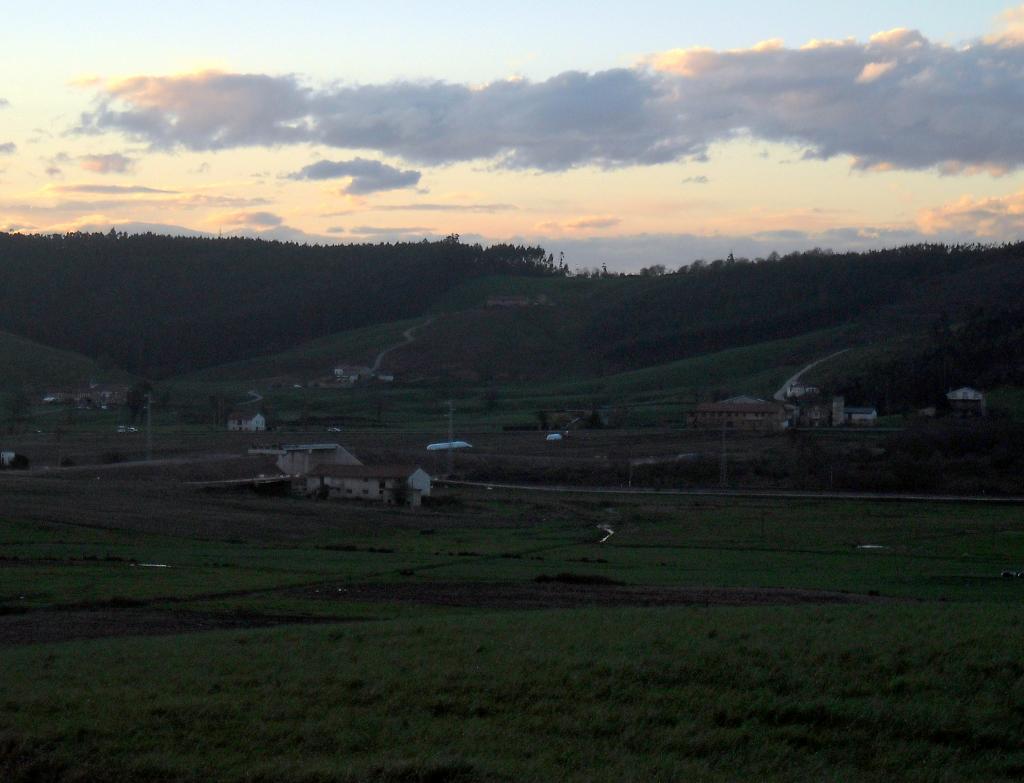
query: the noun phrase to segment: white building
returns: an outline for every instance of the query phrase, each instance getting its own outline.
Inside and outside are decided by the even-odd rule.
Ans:
[[[786,392],[786,398],[800,398],[806,396],[818,396],[822,390],[816,385],[797,382],[789,385]]]
[[[276,466],[283,473],[294,476],[305,475],[318,465],[353,465],[358,466],[363,464],[351,452],[336,443],[316,443],[314,444],[293,444],[249,449],[249,455],[269,455],[276,456]]]
[[[962,387],[947,393],[946,397],[954,414],[967,417],[972,416],[984,416],[986,412],[985,395],[981,392],[970,387]]]
[[[431,476],[421,468],[413,466],[389,466],[341,465],[318,465],[306,474],[306,490],[309,495],[323,494],[330,498],[348,499],[381,502],[388,505],[402,503],[415,507],[420,505],[423,498],[431,494]]]
[[[252,414],[235,411],[229,415],[226,428],[230,431],[236,431],[257,432],[266,430],[266,420],[264,416],[258,412]]]
[[[336,382],[346,385],[356,385],[360,380],[373,377],[373,372],[371,368],[363,366],[340,365],[333,368],[333,374]]]

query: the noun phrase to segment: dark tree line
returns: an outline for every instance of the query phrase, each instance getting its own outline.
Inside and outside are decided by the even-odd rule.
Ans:
[[[421,315],[440,295],[470,278],[486,275],[560,275],[553,257],[541,248],[504,244],[487,247],[461,243],[455,234],[438,242],[318,246],[239,238],[218,239],[171,237],[151,234],[129,235],[112,231],[108,234],[26,235],[0,233],[0,328],[49,345],[110,359],[115,365],[141,375],[159,377],[280,350],[327,333]]]
[[[940,411],[948,406],[945,395],[947,391],[965,386],[989,389],[1002,385],[1024,385],[1024,308],[1014,307],[991,312],[975,307],[961,321],[954,323],[947,314],[940,314],[918,348],[905,351],[895,358],[868,369],[836,390],[851,398],[876,400],[884,412],[904,412],[911,409],[935,406]]]
[[[744,345],[779,339],[856,321],[869,325],[876,334],[926,328],[942,310],[959,316],[966,306],[1005,307],[1010,296],[1024,284],[1024,243],[1000,246],[917,245],[862,253],[839,253],[817,250],[752,261],[732,259],[684,266],[677,273],[612,280],[593,313],[588,330],[591,349],[602,353],[609,369],[649,365]]]
[[[570,276],[565,261],[538,247],[504,244],[487,247],[462,243],[456,234],[435,242],[316,246],[248,239],[174,238],[150,234],[130,236],[114,233],[41,236],[0,233],[0,328],[51,346],[77,351],[146,377],[160,378],[218,364],[273,353],[330,333],[423,315],[451,290],[473,278],[496,275],[566,277],[555,295],[565,330],[559,335],[566,355],[587,357],[587,365],[611,373],[856,322],[866,335],[923,331],[944,311],[954,324],[963,322],[965,308],[980,307],[989,314],[1006,310],[1015,292],[1024,289],[1024,245],[916,245],[859,254],[816,250],[750,261],[732,258],[687,266],[669,274],[656,263],[640,275],[619,275],[595,269],[595,281]],[[989,348],[985,360],[997,365],[1002,344]],[[877,397],[851,393],[851,398],[873,400]]]

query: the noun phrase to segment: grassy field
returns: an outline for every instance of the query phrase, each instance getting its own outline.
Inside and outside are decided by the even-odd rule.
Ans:
[[[1024,568],[1024,523],[1014,506],[549,495],[496,490],[441,491],[443,506],[415,511],[239,494],[212,494],[166,481],[7,476],[0,479],[0,775],[6,780],[450,781],[505,780],[1016,780],[1024,773],[1024,666],[1019,657],[1024,579],[1004,578],[1001,571]]]
[[[697,401],[742,393],[769,396],[801,366],[850,344],[857,334],[842,327],[678,361],[637,371],[601,376],[571,356],[561,356],[557,337],[563,330],[559,313],[545,310],[541,323],[519,312],[457,314],[423,328],[417,339],[418,360],[402,359],[407,374],[392,384],[371,384],[349,389],[309,388],[306,380],[329,371],[337,361],[366,362],[380,349],[401,341],[401,331],[417,324],[412,321],[341,334],[281,354],[219,367],[159,384],[157,397],[166,399],[165,409],[156,408],[157,421],[165,425],[191,426],[210,420],[209,396],[221,395],[231,404],[251,405],[250,389],[264,396],[258,405],[270,414],[273,425],[294,429],[315,422],[340,426],[433,429],[445,427],[446,399],[455,400],[460,426],[477,431],[538,423],[537,411],[588,411],[603,407],[612,408],[625,426],[683,426],[687,408]],[[560,379],[525,382],[503,377],[503,368],[486,357],[500,354],[520,370],[535,362],[555,368]],[[475,376],[458,377],[458,362],[470,356]],[[486,321],[487,327],[476,328],[466,320]],[[451,373],[439,375],[435,368],[450,365]],[[295,380],[300,388],[280,378]]]
[[[27,386],[69,386],[87,384],[92,381],[131,383],[130,375],[114,370],[105,370],[95,361],[81,354],[51,348],[22,337],[0,331],[0,364],[4,369],[0,387],[12,389]]]

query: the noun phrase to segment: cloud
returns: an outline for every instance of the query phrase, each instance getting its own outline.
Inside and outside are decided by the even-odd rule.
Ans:
[[[240,225],[259,227],[263,228],[274,227],[282,225],[283,219],[279,216],[273,213],[265,211],[243,211],[222,215],[215,219],[222,223],[233,226]]]
[[[493,213],[511,211],[515,211],[520,208],[512,204],[496,203],[464,204],[435,203],[426,202],[417,203],[374,206],[366,211],[427,211],[450,212],[481,213]]]
[[[1024,6],[1017,7],[1005,10],[999,15],[999,23],[996,31],[985,39],[988,43],[996,45],[1013,45],[1024,41]]]
[[[708,177],[704,175],[698,175],[685,178],[681,181],[683,185],[684,184],[709,184],[710,181]]]
[[[16,143],[12,142],[7,142],[3,143],[0,143],[0,155],[11,155],[15,153],[17,149]]]
[[[0,109],[8,108],[10,105],[10,101],[4,98],[0,98]]]
[[[110,222],[83,223],[77,226],[77,230],[86,233],[108,233],[113,227],[119,232],[130,234],[142,234],[149,233],[175,236],[198,237],[212,237],[210,233],[172,224],[152,223],[132,221],[122,223]]]
[[[427,238],[436,234],[433,228],[417,226],[396,227],[390,226],[371,226],[366,225],[350,228],[349,234],[363,237],[384,238],[400,240],[411,238]]]
[[[351,178],[349,183],[342,192],[352,195],[364,195],[376,192],[414,187],[419,183],[421,172],[413,170],[401,170],[378,161],[361,158],[345,161],[333,161],[323,160],[305,167],[287,176],[291,179],[304,180],[323,180],[341,178]]]
[[[93,154],[82,156],[79,160],[80,167],[85,170],[101,174],[116,173],[127,173],[133,171],[135,164],[135,160],[119,153],[111,153],[109,154]]]
[[[657,164],[706,157],[711,144],[740,135],[802,147],[816,160],[849,155],[860,168],[1002,167],[1012,169],[1024,165],[1024,138],[1019,86],[1024,68],[1024,38],[981,39],[959,49],[929,40],[915,30],[896,29],[877,34],[868,41],[816,41],[795,50],[773,42],[743,50],[680,49],[651,56],[634,67],[592,72],[567,71],[542,81],[508,80],[478,86],[434,81],[312,87],[295,76],[206,72],[175,76],[141,76],[100,85],[95,108],[80,117],[78,133],[119,132],[159,149],[217,150],[235,147],[314,144],[346,149],[366,149],[428,166],[483,159],[505,168],[559,171],[587,165],[610,167]]]
[[[708,235],[685,233],[638,234],[606,237],[594,236],[584,238],[548,236],[509,237],[507,242],[537,244],[556,254],[563,250],[570,268],[607,266],[617,271],[635,271],[655,263],[674,269],[698,259],[708,260],[725,259],[731,251],[737,257],[765,257],[774,251],[783,254],[818,247],[860,251],[936,240],[913,228],[863,227],[835,227],[820,232],[787,230],[748,234]]]
[[[1008,195],[985,198],[964,197],[954,202],[922,211],[917,219],[921,230],[927,234],[957,235],[986,240],[1017,240],[1024,232],[1024,191]]]
[[[552,221],[542,223],[537,227],[542,230],[561,231],[568,230],[572,231],[610,228],[620,224],[621,220],[619,218],[611,216],[586,216],[564,222]]]
[[[242,197],[219,194],[194,193],[181,195],[174,199],[175,204],[184,208],[231,207],[248,207],[265,205],[271,202],[267,198],[259,197]]]
[[[111,194],[121,195],[140,194],[173,194],[178,191],[159,189],[143,186],[131,186],[96,184],[81,184],[73,185],[52,186],[48,189],[55,192],[66,193]]]

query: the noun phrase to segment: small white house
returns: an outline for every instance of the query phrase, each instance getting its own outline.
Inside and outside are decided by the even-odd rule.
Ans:
[[[317,466],[306,474],[306,490],[309,495],[323,494],[330,498],[371,501],[390,505],[402,503],[416,508],[431,492],[431,476],[420,467],[390,465],[376,466],[331,464]]]
[[[236,411],[229,415],[226,428],[230,431],[235,431],[258,432],[266,430],[266,418],[260,413],[245,413]]]
[[[954,414],[962,416],[984,416],[986,412],[985,394],[970,387],[961,387],[946,394],[947,399]]]
[[[0,467],[9,467],[14,460],[16,456],[16,452],[12,451],[0,451]]]

